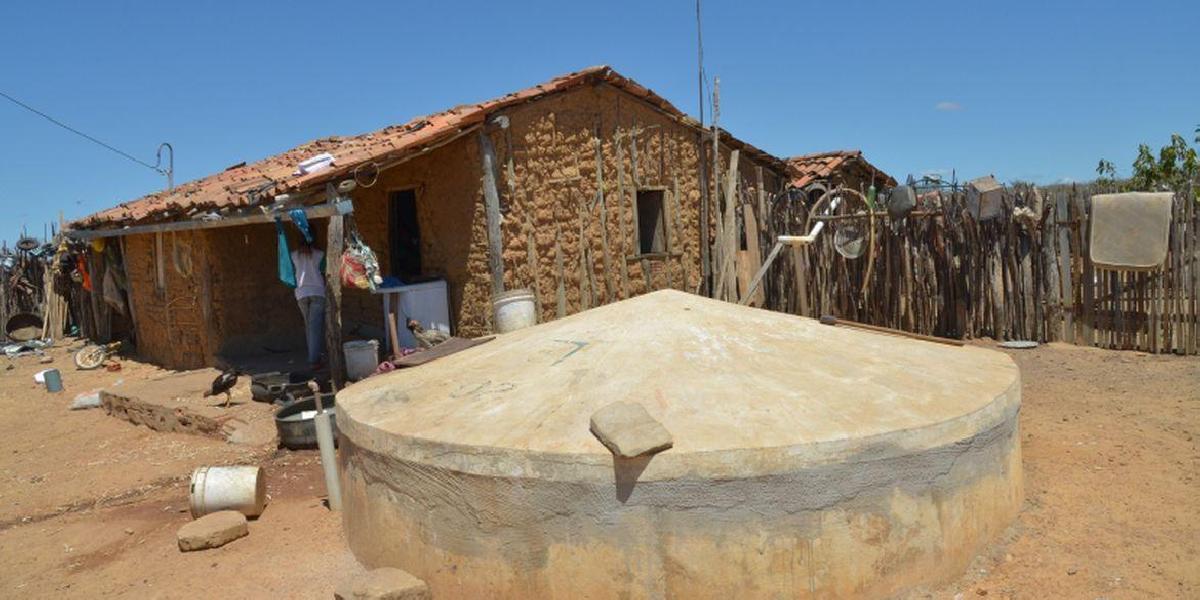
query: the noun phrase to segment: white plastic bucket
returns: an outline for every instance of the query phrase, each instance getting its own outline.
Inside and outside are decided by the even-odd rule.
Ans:
[[[379,365],[378,349],[380,344],[375,340],[356,340],[343,343],[347,375],[350,380],[357,381],[364,379],[374,373]]]
[[[496,333],[505,333],[532,326],[537,323],[536,307],[533,293],[525,288],[499,293],[493,297],[494,319],[494,326]]]
[[[195,469],[191,475],[189,504],[193,519],[219,510],[236,510],[249,517],[256,517],[262,513],[266,502],[266,483],[262,468],[257,466],[208,466]]]

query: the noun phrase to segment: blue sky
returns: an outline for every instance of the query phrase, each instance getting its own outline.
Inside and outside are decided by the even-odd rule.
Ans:
[[[192,180],[244,160],[253,160],[321,136],[363,132],[464,103],[496,96],[584,66],[608,63],[695,115],[697,102],[694,2],[669,0],[582,2],[160,2],[8,2],[0,10],[6,33],[0,39],[0,89],[149,163],[159,142],[170,141],[176,149],[177,182]],[[779,156],[841,148],[862,148],[870,160],[896,176],[957,169],[960,179],[986,174],[1045,182],[1089,179],[1099,158],[1109,158],[1126,175],[1139,143],[1165,144],[1172,131],[1191,135],[1200,118],[1200,1],[1001,2],[703,2],[706,73],[721,78],[722,124],[745,140]],[[69,220],[161,188],[162,177],[0,99],[0,239],[14,240],[23,224],[38,233],[62,211]]]

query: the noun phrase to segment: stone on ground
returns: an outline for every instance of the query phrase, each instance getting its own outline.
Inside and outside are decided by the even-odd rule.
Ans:
[[[177,537],[180,550],[185,552],[219,547],[248,534],[247,518],[240,511],[224,510],[205,515],[185,525],[178,530]]]
[[[431,600],[432,596],[425,582],[398,568],[386,567],[370,571],[362,575],[356,576],[344,582],[335,591],[335,600]]]
[[[662,451],[672,447],[673,441],[671,434],[665,427],[651,416],[642,405],[628,402],[614,402],[598,410],[590,418],[590,428],[593,434],[612,452],[620,457],[631,458]]]

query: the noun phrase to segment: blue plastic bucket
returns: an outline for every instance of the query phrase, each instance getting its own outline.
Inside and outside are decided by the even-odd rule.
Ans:
[[[44,376],[45,385],[48,392],[54,393],[63,391],[63,384],[60,372],[56,369],[49,369],[44,372],[43,378]]]

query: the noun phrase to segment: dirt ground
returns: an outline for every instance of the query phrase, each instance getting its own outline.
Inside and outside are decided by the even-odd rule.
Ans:
[[[161,371],[126,360],[122,372],[77,372],[64,349],[55,349],[51,366],[39,364],[35,356],[0,362],[0,565],[0,597],[100,598],[105,597],[172,598],[329,598],[340,579],[360,569],[342,540],[340,520],[322,505],[323,486],[316,454],[234,444],[194,435],[159,433],[106,416],[101,410],[69,411],[66,407],[76,393],[123,379],[151,376]],[[1021,515],[1002,541],[987,550],[959,580],[935,590],[914,592],[909,598],[1200,598],[1200,384],[1200,359],[1101,350],[1054,344],[1032,350],[1008,352],[1021,367],[1023,380],[1022,435],[1027,496]],[[186,479],[196,465],[259,463],[267,469],[270,504],[260,519],[250,522],[250,535],[217,550],[181,554],[175,544],[175,530],[188,521]],[[61,368],[68,391],[53,396],[32,381],[32,373],[47,366]]]

